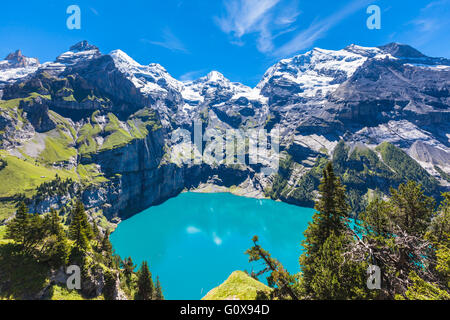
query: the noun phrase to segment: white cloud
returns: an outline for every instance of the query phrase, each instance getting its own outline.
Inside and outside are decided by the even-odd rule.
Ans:
[[[183,74],[179,77],[179,80],[184,81],[189,81],[197,79],[206,73],[206,69],[201,69],[203,70],[196,70],[187,72]]]
[[[170,29],[167,28],[162,31],[162,39],[161,41],[157,41],[145,39],[141,39],[141,42],[148,43],[154,45],[160,46],[168,49],[172,51],[176,51],[185,53],[189,53],[189,52],[185,47],[183,43],[172,33]]]
[[[347,17],[377,0],[353,0],[343,8],[335,13],[323,19],[315,19],[309,27],[300,31],[288,41],[275,48],[274,40],[282,35],[294,32],[299,28],[295,25],[301,12],[298,8],[299,4],[298,0],[293,0],[288,2],[277,0],[224,0],[225,14],[221,17],[215,19],[221,30],[231,36],[230,43],[237,45],[244,45],[243,36],[250,34],[257,34],[257,47],[259,51],[278,58],[289,56],[299,51],[310,47],[319,39],[325,36],[328,31]]]
[[[224,32],[233,34],[239,38],[248,33],[254,32],[259,30],[261,21],[280,0],[229,0],[224,3],[227,13],[226,17],[217,18],[217,22]]]
[[[374,1],[368,0],[357,0],[352,2],[339,11],[321,20],[315,20],[306,30],[302,30],[289,41],[273,52],[273,55],[277,57],[284,57],[289,56],[301,50],[311,47],[319,39],[324,37],[329,30],[346,18],[357,11],[365,7]]]
[[[444,5],[449,4],[450,2],[449,0],[436,0],[438,1],[433,1],[429,3],[426,7],[421,10],[424,11],[425,11],[432,8],[437,7]]]
[[[298,9],[298,2],[294,1],[282,9],[281,10],[280,15],[275,19],[275,23],[281,25],[289,25],[295,22],[296,22],[297,18],[300,14],[301,13]]]
[[[439,20],[429,19],[418,19],[411,21],[411,23],[418,27],[421,32],[431,32],[440,29],[441,24]]]
[[[91,7],[90,8],[91,12],[95,14],[97,16],[99,16],[99,14],[97,10],[95,8]]]
[[[258,50],[265,53],[273,51],[273,40],[275,37],[272,33],[288,32],[293,30],[288,28],[291,24],[295,22],[300,12],[297,10],[298,4],[297,0],[281,5],[280,0],[224,0],[226,14],[218,19],[216,16],[216,22],[223,32],[230,34],[232,38],[230,42],[236,45],[244,45],[243,36],[250,34],[258,34],[257,44]]]
[[[408,27],[400,36],[403,41],[409,43],[414,46],[422,49],[439,48],[440,53],[445,45],[449,42],[441,41],[443,36],[447,36],[447,31],[450,24],[450,20],[447,18],[450,11],[450,0],[439,0],[431,2],[421,9],[417,17],[406,24]]]

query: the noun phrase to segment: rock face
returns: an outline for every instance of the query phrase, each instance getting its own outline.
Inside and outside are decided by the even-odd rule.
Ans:
[[[313,167],[316,171],[321,158],[331,158],[339,141],[344,140],[349,147],[349,162],[353,150],[367,148],[377,153],[375,147],[383,142],[388,142],[404,150],[424,168],[431,179],[438,179],[444,189],[448,184],[441,172],[450,173],[450,106],[450,63],[449,59],[427,57],[412,47],[394,43],[379,47],[370,48],[353,45],[337,51],[316,48],[304,54],[280,61],[269,69],[255,88],[232,82],[215,70],[197,80],[183,82],[175,79],[159,64],[141,65],[119,49],[103,55],[97,47],[83,41],[73,46],[54,61],[41,64],[35,59],[26,58],[18,51],[0,62],[0,87],[3,91],[0,113],[0,135],[3,148],[12,155],[25,154],[37,136],[47,138],[63,150],[74,150],[70,160],[52,160],[53,167],[64,168],[69,162],[79,177],[84,176],[88,181],[101,180],[84,185],[82,197],[87,208],[101,209],[107,217],[126,217],[175,195],[185,189],[211,183],[227,187],[240,186],[251,194],[260,194],[272,188],[279,175],[266,175],[263,171],[269,158],[279,155],[282,161],[292,158],[293,162],[286,177],[285,195],[316,179],[310,172]],[[208,160],[220,152],[220,140],[206,138],[211,131],[216,138],[231,129],[247,132],[256,128],[280,133],[280,154],[276,151],[266,158],[266,163],[251,163],[248,147],[236,146],[244,150],[246,162],[238,164],[184,161],[186,154],[198,156],[212,150]],[[194,135],[194,122],[200,123],[203,141],[181,140],[180,134]],[[313,184],[309,184],[300,194],[311,192]]]
[[[38,59],[25,57],[19,49],[13,53],[8,54],[4,60],[0,60],[0,99],[2,99],[2,88],[19,80],[24,78],[33,73],[36,72],[40,65]]]
[[[38,97],[30,101],[26,102],[22,100],[19,106],[26,114],[26,118],[31,124],[34,128],[36,132],[47,132],[55,128],[56,128],[56,124],[50,119],[49,113],[49,109],[48,105],[44,99]]]
[[[22,68],[28,67],[31,66],[37,66],[40,64],[39,63],[38,59],[32,58],[28,58],[22,55],[22,54],[21,50],[18,50],[13,53],[8,54],[5,59],[8,63],[9,67]],[[6,63],[4,63],[2,67],[6,69]]]

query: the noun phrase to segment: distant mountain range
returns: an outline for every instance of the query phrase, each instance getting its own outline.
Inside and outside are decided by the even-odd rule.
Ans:
[[[119,49],[105,55],[86,41],[81,41],[51,62],[41,63],[36,59],[23,56],[20,50],[8,55],[0,64],[0,151],[1,161],[0,178],[9,179],[0,189],[0,199],[4,208],[0,213],[0,221],[10,217],[12,203],[20,198],[27,198],[33,211],[44,212],[51,207],[61,207],[77,195],[92,212],[101,212],[109,219],[128,216],[177,194],[185,189],[218,185],[238,194],[259,197],[266,196],[301,205],[312,205],[324,162],[332,159],[338,172],[346,185],[352,202],[358,209],[375,193],[388,194],[390,188],[410,179],[421,182],[428,193],[436,196],[450,187],[450,60],[426,56],[410,46],[394,43],[379,47],[364,47],[352,45],[337,51],[316,48],[304,54],[280,61],[269,69],[255,88],[232,82],[216,71],[194,81],[178,81],[159,64],[141,65]],[[261,165],[185,164],[175,161],[173,156],[184,151],[187,143],[172,139],[173,134],[182,128],[192,132],[194,121],[202,121],[203,129],[212,128],[218,130],[264,128],[269,131],[276,129],[281,132],[281,167],[277,174],[266,177],[261,171]],[[73,186],[54,193],[39,193],[39,187],[53,180],[56,173]]]

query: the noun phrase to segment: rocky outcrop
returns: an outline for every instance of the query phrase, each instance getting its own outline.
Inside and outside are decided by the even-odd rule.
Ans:
[[[35,58],[30,58],[26,57],[22,54],[21,50],[17,50],[13,53],[11,53],[6,56],[5,60],[9,62],[8,64],[0,64],[0,69],[13,68],[23,68],[33,66],[38,66],[39,64],[39,60]]]
[[[26,101],[22,100],[19,106],[26,113],[26,117],[31,124],[34,128],[36,132],[47,132],[55,128],[56,128],[56,124],[50,118],[48,111],[49,109],[46,100],[40,97],[36,97],[30,101]]]

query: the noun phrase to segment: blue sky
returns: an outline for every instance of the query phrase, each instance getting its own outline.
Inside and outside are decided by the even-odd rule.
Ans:
[[[116,49],[122,49],[141,64],[156,62],[162,64],[176,79],[195,79],[213,70],[221,71],[227,78],[252,86],[256,85],[267,68],[279,60],[318,47],[329,49],[339,49],[353,43],[365,46],[376,46],[395,41],[412,45],[427,55],[450,57],[450,0],[341,0],[337,1],[311,0],[132,0],[125,1],[107,0],[57,0],[35,1],[24,0],[20,1],[3,1],[0,13],[0,59],[19,47],[25,55],[39,58],[42,62],[52,60],[76,42],[85,39],[98,46],[104,54]],[[366,26],[367,15],[366,10],[371,3],[381,7],[381,30],[369,30]],[[66,28],[67,7],[74,4],[81,8],[81,30],[70,30]]]

